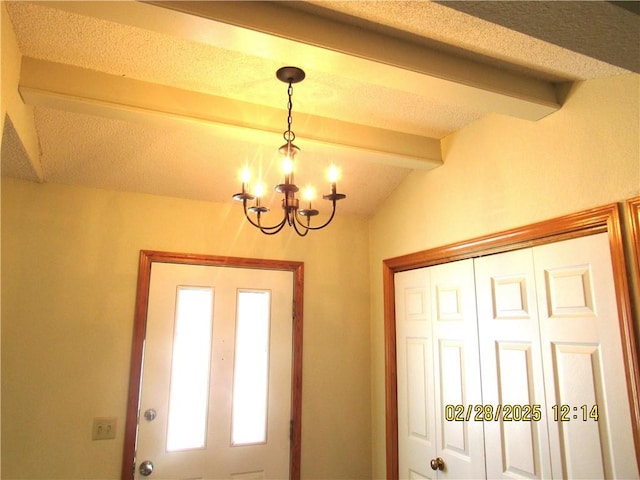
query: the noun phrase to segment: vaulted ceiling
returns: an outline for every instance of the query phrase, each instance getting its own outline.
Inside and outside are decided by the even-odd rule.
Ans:
[[[275,77],[276,69],[288,64],[305,70],[306,79],[293,87],[293,130],[302,153],[295,179],[318,183],[329,163],[335,162],[343,172],[339,186],[349,197],[340,205],[346,213],[369,216],[411,170],[439,168],[443,162],[440,140],[487,114],[500,114],[535,122],[563,107],[559,84],[640,71],[638,2],[429,2],[425,1],[197,2],[182,1],[32,2],[5,2],[22,57],[19,92],[26,105],[33,106],[38,149],[32,153],[23,145],[11,119],[5,122],[2,144],[2,175],[40,182],[70,184],[229,203],[239,188],[239,172],[246,163],[270,184],[279,183],[277,151],[286,127],[287,86]]]

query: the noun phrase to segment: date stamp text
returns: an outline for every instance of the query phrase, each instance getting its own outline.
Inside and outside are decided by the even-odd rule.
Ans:
[[[499,404],[495,405],[489,404],[485,405],[473,404],[466,405],[458,404],[446,404],[444,410],[445,421],[459,421],[463,422],[476,421],[488,422],[492,421],[515,422],[537,422],[543,419],[544,412],[541,404]],[[598,405],[585,405],[575,406],[560,404],[551,406],[551,415],[549,419],[558,422],[579,421],[599,421]]]

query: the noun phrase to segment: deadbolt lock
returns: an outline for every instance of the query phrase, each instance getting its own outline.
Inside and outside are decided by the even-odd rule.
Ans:
[[[144,416],[146,420],[150,422],[154,420],[156,418],[157,414],[156,410],[152,409],[148,409],[144,412]]]

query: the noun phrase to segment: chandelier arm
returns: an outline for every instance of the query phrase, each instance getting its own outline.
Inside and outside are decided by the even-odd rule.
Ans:
[[[273,227],[268,227],[269,229],[265,227],[258,227],[261,232],[266,235],[274,235],[278,233],[282,230],[286,223],[284,220],[278,225]]]
[[[289,225],[293,227],[296,232],[298,236],[302,237],[306,236],[309,232],[309,227],[301,223],[300,223],[299,219],[297,215],[297,209],[294,214],[292,211],[289,217]],[[303,230],[299,229],[299,226],[303,227]]]
[[[301,224],[299,220],[296,215],[292,224],[291,224],[294,228],[294,229],[299,236],[302,237],[306,236],[309,232],[309,230],[308,226]],[[300,225],[304,230],[298,229]]]
[[[258,220],[258,227],[263,234],[268,235],[273,235],[281,231],[287,222],[286,214],[280,223],[276,225],[268,227],[263,227],[260,222],[260,213],[257,214]]]
[[[246,200],[243,201],[244,214],[246,218],[250,223],[250,224],[259,229],[265,234],[269,235],[277,233],[281,230],[286,222],[286,215],[280,223],[272,226],[262,226],[260,222],[260,213],[258,213],[258,221],[257,223],[252,219],[248,213],[247,209]]]
[[[303,227],[308,231],[309,230],[319,230],[326,227],[333,219],[335,215],[336,209],[336,200],[332,200],[332,212],[328,220],[323,224],[319,226],[316,226],[304,225],[299,218],[297,214],[296,215],[296,223]]]

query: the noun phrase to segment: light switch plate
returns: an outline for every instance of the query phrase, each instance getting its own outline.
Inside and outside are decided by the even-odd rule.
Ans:
[[[113,439],[116,437],[116,433],[117,417],[97,417],[93,419],[92,440],[98,440]]]

